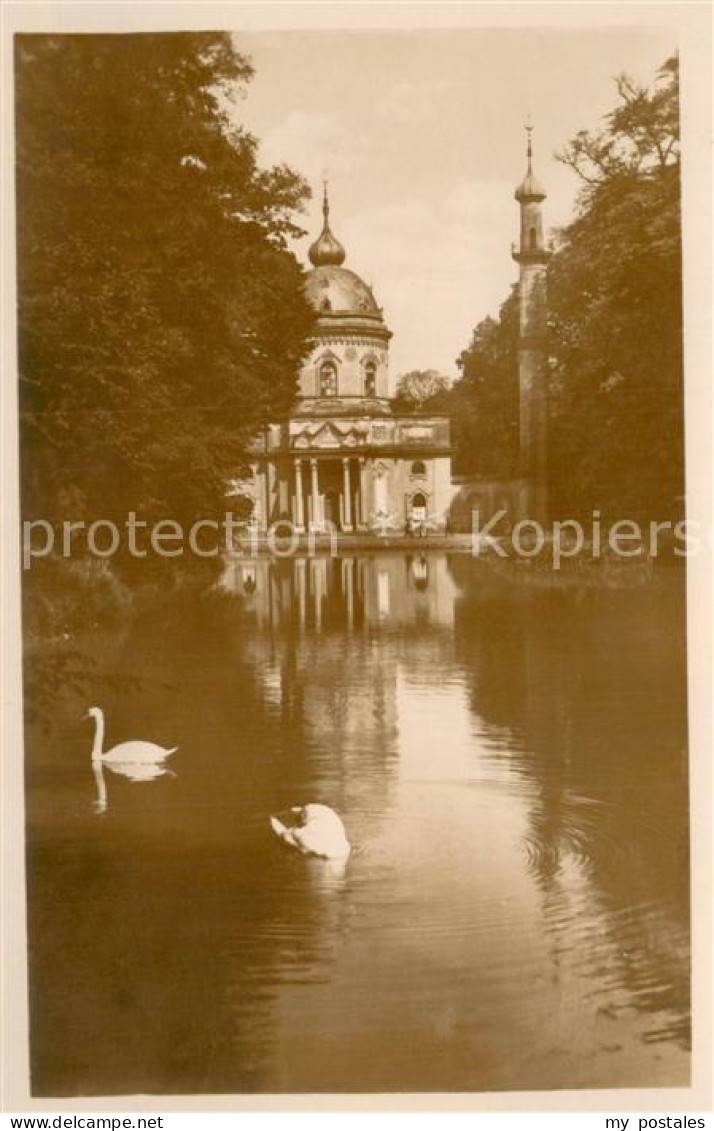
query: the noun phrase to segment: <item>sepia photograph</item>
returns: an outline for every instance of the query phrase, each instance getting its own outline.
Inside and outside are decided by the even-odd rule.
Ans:
[[[263,24],[241,4],[224,6],[218,25],[190,5],[102,27],[98,3],[85,24],[37,19],[10,36],[15,323],[9,342],[16,436],[22,679],[16,822],[24,871],[20,901],[28,1100],[32,1102],[187,1098],[386,1095],[445,1096],[678,1089],[684,1101],[712,1035],[691,1019],[708,992],[691,959],[696,917],[692,797],[707,802],[690,696],[699,687],[689,617],[709,618],[691,588],[711,552],[694,488],[690,392],[703,384],[684,337],[692,289],[684,284],[682,185],[689,174],[684,89],[694,81],[671,6],[631,19],[545,21],[518,5],[518,21],[431,20],[414,4],[411,20],[301,22],[302,4]]]

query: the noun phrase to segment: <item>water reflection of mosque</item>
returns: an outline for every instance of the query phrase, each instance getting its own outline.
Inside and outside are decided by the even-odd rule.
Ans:
[[[223,588],[242,598],[244,606],[259,627],[275,629],[288,626],[317,630],[341,625],[347,628],[386,625],[395,628],[452,627],[456,587],[444,555],[415,554],[300,558],[239,560],[230,563],[223,578]]]
[[[280,715],[283,727],[311,764],[319,761],[320,776],[330,789],[329,803],[348,812],[381,813],[394,780],[388,766],[396,767],[398,752],[398,683],[400,667],[437,662],[451,646],[456,587],[445,556],[428,554],[374,554],[362,556],[237,560],[228,565],[222,588],[240,599],[245,625],[242,650],[254,665],[266,699]]]

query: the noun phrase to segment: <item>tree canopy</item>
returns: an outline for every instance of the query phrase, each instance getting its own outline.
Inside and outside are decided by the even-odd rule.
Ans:
[[[427,407],[436,410],[442,403],[450,384],[448,378],[432,368],[427,370],[415,370],[402,374],[397,378],[394,402],[396,411],[418,412]]]
[[[238,125],[239,102],[253,70],[225,33],[115,35],[23,35],[16,38],[16,92],[19,358],[23,500],[25,512],[50,518],[123,516],[131,508],[149,518],[168,515],[182,522],[224,510],[225,484],[245,456],[246,443],[265,422],[287,414],[296,393],[296,377],[314,318],[303,292],[303,271],[286,247],[286,237],[298,233],[293,217],[308,195],[304,182],[287,168],[260,169],[256,139]]]
[[[550,375],[549,474],[551,499],[555,512],[575,514],[602,507],[603,513],[667,518],[677,512],[683,488],[683,397],[680,197],[677,60],[667,59],[651,88],[638,87],[624,75],[616,80],[619,103],[596,132],[582,131],[556,156],[576,172],[582,183],[575,220],[559,232],[548,274]],[[470,347],[461,355],[462,380],[454,388],[455,433],[465,471],[504,476],[512,473],[517,449],[517,310],[512,296],[503,306],[498,320],[487,319],[477,327]]]
[[[487,317],[474,330],[470,345],[456,360],[463,376],[452,388],[449,407],[452,417],[452,441],[456,447],[455,470],[457,474],[491,478],[506,478],[515,474],[518,454],[518,296],[515,287],[501,307],[498,319]]]

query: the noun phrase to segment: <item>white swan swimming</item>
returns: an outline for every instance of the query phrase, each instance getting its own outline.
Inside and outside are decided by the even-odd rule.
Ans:
[[[98,707],[91,707],[85,717],[95,719],[95,734],[91,757],[97,788],[96,810],[103,813],[107,807],[107,794],[103,771],[104,766],[116,773],[135,781],[149,781],[171,772],[163,764],[166,759],[176,751],[178,747],[168,749],[151,742],[139,740],[126,741],[117,745],[105,753],[103,749],[104,733],[104,712]]]
[[[341,819],[330,807],[320,804],[309,804],[303,807],[294,807],[289,811],[295,815],[295,822],[289,825],[284,824],[278,817],[271,816],[270,823],[275,834],[286,844],[307,855],[314,855],[331,860],[346,860],[352,850]]]

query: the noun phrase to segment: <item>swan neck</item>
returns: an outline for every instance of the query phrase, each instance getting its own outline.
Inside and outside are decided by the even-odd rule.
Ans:
[[[104,718],[103,714],[100,710],[96,718],[94,742],[92,753],[92,761],[96,763],[101,761],[103,751],[104,733]]]

